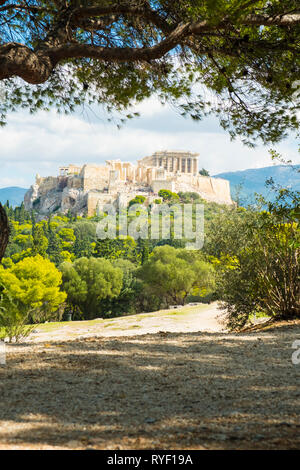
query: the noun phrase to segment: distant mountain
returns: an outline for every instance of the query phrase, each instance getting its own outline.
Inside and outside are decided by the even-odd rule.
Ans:
[[[17,187],[7,187],[5,188],[0,188],[0,201],[3,205],[4,204],[8,201],[9,201],[10,205],[15,207],[20,205],[24,199],[24,196],[27,191],[28,190],[23,188]]]
[[[266,180],[272,178],[276,184],[286,187],[295,191],[300,191],[300,173],[295,170],[300,170],[300,165],[296,165],[292,168],[284,165],[277,165],[268,167],[232,172],[228,172],[215,175],[214,176],[226,179],[230,181],[232,198],[235,199],[240,186],[240,198],[241,204],[247,205],[255,201],[255,193],[261,194],[268,200],[272,200],[274,197],[274,193],[268,188],[265,185]]]

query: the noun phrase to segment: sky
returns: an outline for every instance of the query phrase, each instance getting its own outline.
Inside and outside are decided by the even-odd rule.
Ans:
[[[218,173],[270,166],[272,162],[266,146],[259,145],[254,149],[250,149],[237,140],[232,142],[228,134],[221,129],[216,119],[208,118],[199,123],[183,118],[172,107],[162,106],[156,99],[152,98],[137,107],[142,116],[129,122],[119,131],[114,123],[110,123],[103,117],[101,109],[95,109],[91,112],[80,112],[67,116],[58,115],[55,111],[39,113],[35,115],[30,115],[24,112],[13,113],[8,116],[8,123],[4,128],[0,128],[0,187],[17,186],[28,188],[34,181],[37,173],[43,176],[57,176],[59,167],[72,163],[76,164],[93,163],[104,164],[107,159],[119,159],[133,162],[160,150],[187,150],[199,153],[199,168],[205,167],[213,175]],[[295,163],[300,163],[296,139],[291,137],[274,147],[283,154],[285,158],[290,159]]]

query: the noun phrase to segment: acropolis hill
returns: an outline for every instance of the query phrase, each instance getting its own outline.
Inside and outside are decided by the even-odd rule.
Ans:
[[[36,181],[25,195],[25,206],[26,210],[36,209],[42,216],[58,211],[64,213],[70,212],[74,214],[93,216],[98,208],[110,203],[124,207],[137,195],[142,195],[146,197],[146,202],[150,204],[158,197],[158,193],[162,188],[176,192],[197,192],[204,200],[224,204],[232,204],[229,181],[223,179],[203,176],[198,174],[198,154],[179,151],[161,151],[155,153],[151,156],[138,160],[136,165],[132,163],[119,160],[108,160],[105,165],[87,164],[81,166],[71,165],[60,168],[58,177],[44,177],[36,176]]]

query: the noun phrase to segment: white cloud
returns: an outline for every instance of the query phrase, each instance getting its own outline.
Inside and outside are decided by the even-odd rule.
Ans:
[[[70,116],[58,115],[54,112],[46,113],[42,112],[34,116],[23,113],[9,115],[8,125],[0,130],[0,187],[14,185],[26,187],[33,183],[35,174],[48,175],[56,175],[60,165],[71,163],[82,163],[91,162],[102,163],[107,159],[119,158],[125,160],[134,161],[157,150],[170,149],[191,150],[200,154],[199,165],[209,170],[213,174],[226,171],[233,171],[271,165],[267,147],[260,146],[255,149],[250,149],[242,145],[239,141],[231,142],[228,135],[221,130],[216,121],[211,119],[198,123],[180,117],[169,107],[160,105],[157,100],[151,99],[137,107],[143,117],[132,121],[119,131],[114,124],[107,123],[99,110],[99,119],[92,113],[82,115],[78,113]],[[299,158],[295,143],[290,139],[283,142],[278,148],[286,157],[298,162]]]

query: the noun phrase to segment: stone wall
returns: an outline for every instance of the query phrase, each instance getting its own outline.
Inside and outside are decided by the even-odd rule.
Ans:
[[[192,191],[198,192],[200,196],[204,199],[208,201],[215,202],[223,204],[229,204],[229,205],[233,203],[231,198],[230,191],[230,184],[227,180],[219,178],[207,177],[199,175],[190,179],[186,175],[182,175],[176,179],[175,188],[175,192],[194,192]]]
[[[59,178],[50,176],[48,177],[40,177],[38,174],[36,178],[36,183],[39,187],[39,195],[41,196],[46,194],[50,191],[57,188],[59,185]]]
[[[160,180],[155,180],[157,181],[153,181],[151,186],[154,193],[157,194],[158,194],[159,191],[163,189],[172,191],[173,192],[175,191],[175,187],[176,183],[174,181]]]
[[[83,185],[83,191],[98,190],[103,190],[108,187],[109,183],[109,174],[110,170],[108,166],[93,165],[89,164],[84,166],[80,175],[82,177]]]
[[[116,196],[111,194],[108,194],[100,193],[96,191],[89,191],[87,197],[87,213],[88,217],[91,217],[95,215],[97,211],[97,209],[101,210],[105,204],[112,204],[115,202]]]
[[[211,183],[213,190],[213,192],[216,196],[218,200],[222,201],[227,204],[232,204],[232,201],[230,191],[230,182],[227,180],[219,178],[209,178],[211,179]]]

